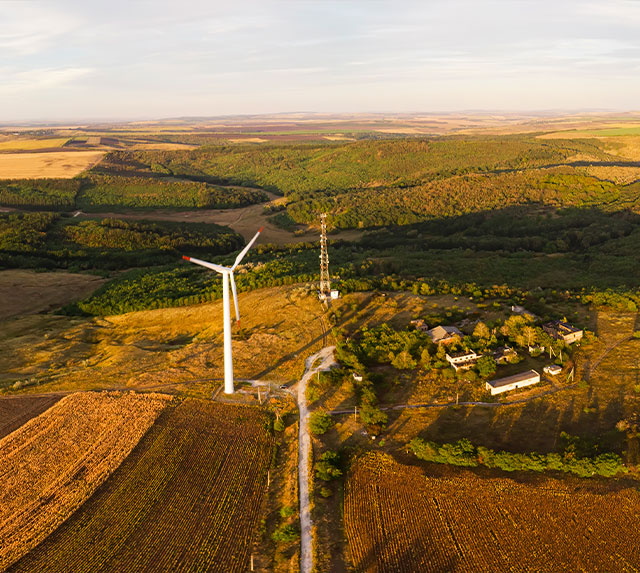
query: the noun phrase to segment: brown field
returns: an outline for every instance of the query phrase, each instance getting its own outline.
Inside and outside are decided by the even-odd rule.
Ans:
[[[65,397],[38,417],[34,418],[0,441],[0,479],[4,485],[0,492],[0,569],[4,569],[32,549],[74,512],[122,462],[145,433],[171,398],[162,394],[106,393],[79,393]]]
[[[206,380],[197,387],[208,395],[218,386],[223,375],[222,360],[222,302],[216,302],[186,307],[136,312],[124,315],[94,319],[39,315],[8,320],[0,335],[3,346],[3,365],[0,371],[0,385],[9,386],[21,381],[46,383],[46,391],[115,388],[152,388],[162,384],[184,384],[192,388],[191,380]],[[312,290],[302,286],[267,288],[238,295],[242,319],[240,332],[234,325],[234,373],[238,379],[261,379],[282,382],[296,380],[303,371],[305,357],[324,346],[322,314],[323,310]],[[39,392],[44,388],[40,385],[32,385],[29,390]]]
[[[0,440],[14,431],[32,418],[38,416],[63,397],[60,395],[48,395],[50,396],[18,397],[9,397],[0,399]]]
[[[62,151],[58,152],[34,153],[20,153],[0,154],[0,179],[41,178],[72,178],[94,165],[103,157],[105,151]]]
[[[15,316],[36,313],[55,309],[70,302],[81,299],[87,296],[104,283],[104,279],[94,275],[59,272],[38,273],[26,270],[5,270],[0,272],[0,320]]]
[[[11,568],[11,572],[178,571],[217,571],[227,573],[248,571],[252,542],[256,537],[263,499],[267,488],[267,471],[270,465],[273,440],[264,428],[265,416],[259,409],[218,404],[210,401],[187,399],[168,406],[132,453],[98,491],[69,519],[39,546]]]
[[[359,572],[463,572],[529,571],[544,572],[571,571],[639,571],[640,554],[637,550],[637,527],[640,510],[640,495],[637,485],[619,481],[597,482],[574,479],[490,477],[463,470],[450,470],[437,478],[417,467],[400,465],[387,455],[369,454],[354,463],[346,481],[344,500],[344,525],[355,570]]]

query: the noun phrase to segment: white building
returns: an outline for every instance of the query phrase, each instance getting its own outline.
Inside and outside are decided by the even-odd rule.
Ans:
[[[491,395],[494,395],[512,390],[525,387],[539,383],[541,379],[539,373],[533,369],[525,372],[502,378],[493,380],[486,382],[486,389],[490,391]]]
[[[466,369],[473,367],[478,359],[478,355],[472,350],[458,353],[446,354],[446,359],[455,370]]]
[[[558,365],[554,364],[552,364],[544,367],[543,372],[552,376],[556,376],[562,372],[562,367]]]

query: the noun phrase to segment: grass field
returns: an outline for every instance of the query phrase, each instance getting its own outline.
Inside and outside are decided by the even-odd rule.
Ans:
[[[29,386],[32,392],[107,388],[114,387],[146,388],[172,383],[184,388],[198,388],[208,395],[223,376],[222,353],[222,301],[209,304],[139,312],[93,320],[39,315],[20,317],[6,323],[0,336],[3,345],[3,366],[0,372],[0,388],[21,380],[37,380],[42,384]],[[297,379],[302,372],[305,357],[324,346],[322,308],[314,295],[306,287],[277,287],[239,294],[239,304],[242,315],[241,330],[234,326],[234,373],[238,379],[263,379],[284,382]],[[189,382],[203,379],[209,381],[193,384]]]
[[[0,441],[0,478],[4,486],[0,492],[0,569],[7,567],[34,547],[74,512],[121,463],[145,433],[170,398],[161,394],[107,393],[79,393],[65,397],[39,416],[32,419]]]
[[[13,567],[9,571],[69,572],[120,571],[200,571],[243,572],[248,570],[252,541],[255,537],[271,459],[272,440],[264,428],[265,416],[257,409],[222,405],[206,401],[188,399],[176,405],[169,406],[133,452],[113,475],[81,509],[38,547]]]
[[[94,275],[59,272],[37,273],[30,271],[16,269],[0,271],[0,320],[15,316],[36,313],[57,308],[70,302],[86,297],[102,284],[104,280]]]
[[[640,554],[636,551],[637,517],[640,510],[640,493],[634,483],[587,483],[577,480],[509,478],[481,476],[468,471],[449,471],[447,475],[433,476],[417,467],[404,466],[385,455],[370,454],[354,462],[346,482],[344,501],[344,524],[354,567],[357,572],[461,572],[530,571],[545,572],[568,571],[636,571],[640,566]]]
[[[50,139],[16,139],[4,141],[0,141],[0,151],[27,151],[43,149],[60,148],[64,146],[69,140],[68,138],[52,138]]]
[[[50,407],[54,405],[62,396],[58,395],[49,395],[51,396],[27,397],[13,397],[0,399],[0,439],[13,432],[32,418],[38,416]]]
[[[62,151],[58,152],[36,153],[20,153],[0,154],[0,179],[60,178],[72,178],[94,165],[103,157],[105,151]]]

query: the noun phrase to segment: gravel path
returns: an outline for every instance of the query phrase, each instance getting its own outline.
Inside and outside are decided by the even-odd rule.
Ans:
[[[310,512],[309,485],[309,460],[311,445],[308,424],[309,413],[305,394],[307,383],[314,374],[319,371],[328,370],[335,362],[333,355],[335,347],[331,346],[324,348],[317,353],[307,358],[305,364],[305,372],[298,384],[297,393],[297,399],[300,420],[299,427],[299,447],[298,460],[300,511],[301,541],[301,554],[300,573],[310,573],[313,569],[312,533],[312,524]]]

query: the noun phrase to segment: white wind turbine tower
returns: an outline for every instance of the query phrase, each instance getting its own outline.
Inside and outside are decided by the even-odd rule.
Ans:
[[[237,321],[239,323],[240,319],[236,287],[233,272],[256,240],[263,228],[261,227],[253,238],[237,256],[234,263],[231,267],[226,267],[194,258],[183,256],[184,260],[200,265],[209,269],[214,270],[223,275],[223,306],[224,328],[224,373],[225,387],[224,392],[227,394],[234,394],[232,353],[231,336],[231,316],[229,292],[229,282],[231,282]]]

